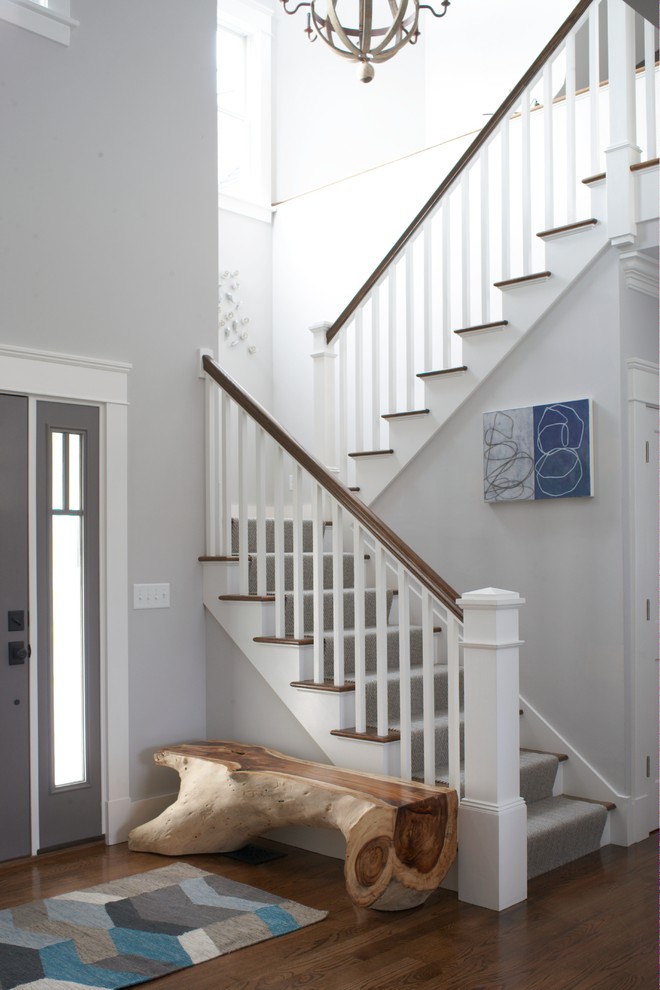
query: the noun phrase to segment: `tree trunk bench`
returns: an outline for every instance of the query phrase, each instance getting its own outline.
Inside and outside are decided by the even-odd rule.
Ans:
[[[384,910],[401,910],[419,905],[437,888],[455,858],[457,843],[457,796],[455,790],[362,773],[293,758],[259,746],[222,741],[211,741],[170,746],[154,754],[155,763],[175,769],[182,779],[177,801],[151,822],[134,829],[129,835],[129,849],[172,856],[235,851],[270,829],[292,824],[339,829],[346,839],[345,873],[347,892],[356,905]]]

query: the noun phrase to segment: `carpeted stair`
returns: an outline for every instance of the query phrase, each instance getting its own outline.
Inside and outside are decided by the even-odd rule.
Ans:
[[[528,879],[533,878],[598,849],[608,813],[605,805],[552,794],[560,762],[557,755],[522,750],[520,756],[520,787],[528,812]],[[422,629],[411,626],[410,639],[412,737],[411,741],[413,777],[421,779],[423,759],[423,738]],[[376,726],[376,589],[365,589],[365,649],[367,725]],[[353,558],[351,554],[343,554],[343,605],[345,678],[350,683],[354,675],[354,629]],[[437,662],[434,677],[436,724],[436,767],[448,766],[447,666]],[[324,553],[323,569],[324,577],[324,668],[326,679],[333,678],[334,637],[332,553]],[[395,732],[399,725],[398,627],[390,625],[387,637],[388,696],[389,728]],[[305,636],[313,636],[312,549],[312,527],[308,520],[303,526],[303,623]],[[293,532],[291,522],[285,522],[285,635],[293,637]],[[272,520],[268,520],[266,528],[266,572],[268,593],[274,591],[274,529]],[[256,527],[254,519],[248,521],[248,544],[250,554],[256,551]],[[249,594],[256,594],[257,583],[256,563],[253,559],[250,566]],[[238,554],[238,524],[232,520],[232,549]],[[446,773],[439,769],[438,784],[446,783]],[[388,591],[387,610],[391,612],[393,593]]]

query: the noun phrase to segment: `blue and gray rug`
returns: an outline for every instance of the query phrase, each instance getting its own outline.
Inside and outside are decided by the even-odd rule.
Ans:
[[[9,990],[88,990],[129,987],[279,935],[290,933],[325,918],[325,913],[184,864],[177,864],[92,887],[0,911],[0,989]]]

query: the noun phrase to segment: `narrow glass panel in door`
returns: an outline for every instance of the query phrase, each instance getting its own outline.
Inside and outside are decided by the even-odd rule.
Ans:
[[[100,748],[98,542],[98,409],[89,407],[40,402],[37,407],[38,453],[39,666],[39,793],[40,851],[98,837],[101,833]]]

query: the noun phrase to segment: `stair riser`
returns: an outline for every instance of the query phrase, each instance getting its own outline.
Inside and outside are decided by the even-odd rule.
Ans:
[[[313,525],[311,520],[304,520],[302,526],[303,552],[311,552],[313,548]],[[250,517],[247,521],[248,540],[247,553],[257,553],[257,538],[256,519]],[[273,554],[275,550],[275,532],[274,519],[266,519],[266,551]],[[293,521],[284,519],[284,550],[289,553],[293,552]],[[231,532],[232,554],[239,554],[239,526],[237,518],[231,520]]]
[[[302,559],[303,589],[312,591],[314,582],[313,577],[313,557],[311,553],[306,553]],[[324,589],[331,590],[334,582],[333,573],[333,561],[332,554],[327,553],[323,555],[323,581]],[[284,591],[293,591],[294,578],[293,555],[289,553],[284,557]],[[344,554],[343,569],[343,579],[344,588],[353,589],[353,557],[349,554]],[[269,593],[273,593],[275,586],[275,564],[274,555],[270,554],[266,558],[266,588]],[[257,594],[258,580],[258,571],[256,559],[251,561],[249,572],[249,594]]]
[[[355,629],[355,599],[352,589],[344,592],[343,599],[343,622],[345,630]],[[306,635],[313,635],[314,627],[313,604],[313,593],[306,591],[303,602],[304,628]],[[365,627],[376,626],[376,590],[367,590],[365,594]],[[326,590],[324,594],[324,630],[330,631],[334,629],[333,597],[332,591]],[[294,636],[294,601],[292,593],[285,596],[285,623],[286,635]],[[389,615],[393,594],[389,592],[386,599],[386,614]]]
[[[434,677],[434,709],[437,715],[446,714],[448,705],[448,680],[446,667],[438,667]],[[421,718],[423,714],[423,680],[421,670],[412,671],[410,685],[411,701],[410,710],[411,718]],[[388,711],[390,718],[390,726],[395,727],[399,725],[400,715],[400,681],[396,678],[389,678],[388,683]],[[367,724],[376,724],[377,706],[377,687],[375,679],[370,679],[365,686],[366,700],[366,712]],[[462,705],[462,689],[459,697]]]
[[[399,665],[398,644],[398,629],[389,628],[387,632],[387,669],[391,671],[397,670]],[[375,673],[377,652],[376,643],[376,634],[373,630],[365,634],[365,669],[367,673]],[[355,638],[353,632],[349,630],[344,637],[344,668],[347,676],[355,673]],[[422,633],[420,629],[412,629],[410,635],[410,641],[411,667],[422,665]],[[324,638],[324,677],[331,679],[333,674],[334,637],[326,634]]]

